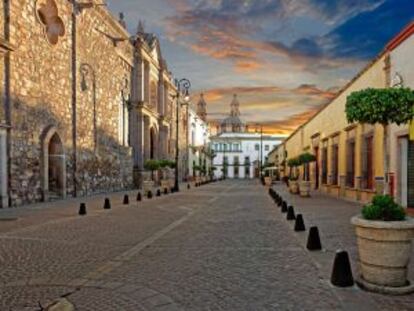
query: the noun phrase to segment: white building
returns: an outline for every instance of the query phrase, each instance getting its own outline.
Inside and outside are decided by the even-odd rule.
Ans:
[[[276,135],[262,135],[259,133],[229,133],[227,132],[211,138],[212,149],[213,149],[216,155],[213,161],[213,166],[217,168],[215,172],[215,177],[220,177],[225,176],[229,178],[254,178],[259,176],[260,158],[262,165],[266,163],[269,152],[275,147],[280,144],[283,139],[284,138]]]
[[[206,104],[202,93],[197,106],[197,112],[190,106],[188,112],[188,156],[187,154],[188,162],[187,175],[189,180],[196,178],[194,177],[208,174],[211,166],[211,160],[209,150],[210,136],[209,131],[209,127],[207,123],[207,119]]]
[[[215,173],[215,177],[220,177],[224,176],[230,178],[254,178],[259,176],[259,170],[260,164],[264,165],[267,161],[269,152],[279,145],[284,138],[282,136],[248,132],[246,124],[241,121],[240,116],[239,103],[235,94],[231,106],[230,116],[222,121],[221,128],[221,133],[211,138],[211,146],[216,155],[213,161],[213,166],[216,167]]]

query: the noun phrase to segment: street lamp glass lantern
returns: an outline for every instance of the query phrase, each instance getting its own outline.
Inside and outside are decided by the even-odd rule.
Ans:
[[[189,103],[190,99],[189,91],[190,90],[186,89],[184,95],[184,101],[185,103]]]
[[[88,91],[87,90],[88,88],[85,77],[85,74],[82,73],[81,88],[82,92]]]

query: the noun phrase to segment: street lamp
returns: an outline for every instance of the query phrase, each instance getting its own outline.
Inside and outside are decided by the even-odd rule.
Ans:
[[[122,140],[123,146],[129,146],[130,142],[130,137],[128,131],[128,135],[126,135],[126,128],[129,127],[129,115],[131,107],[130,94],[125,94],[128,93],[128,86],[129,82],[127,77],[125,75],[124,80],[125,84],[123,89],[121,90],[122,104],[122,133],[123,135]],[[126,115],[125,107],[127,109],[128,113],[128,115]],[[128,120],[127,127],[126,124],[126,120]]]
[[[86,63],[82,63],[80,67],[81,81],[81,88],[82,92],[86,92],[88,89],[88,85],[86,79],[87,76],[91,75],[92,79],[93,102],[93,122],[94,142],[94,151],[96,154],[98,141],[97,132],[97,126],[96,105],[96,76],[95,71],[92,66]]]
[[[182,80],[175,79],[175,85],[177,90],[175,98],[176,98],[176,134],[175,167],[175,183],[174,190],[179,193],[179,172],[178,174],[179,168],[179,119],[180,107],[183,106],[188,105],[190,98],[189,94],[189,90],[191,87],[191,82],[187,79],[183,78]],[[184,101],[180,101],[181,98]]]
[[[82,3],[75,0],[68,0],[72,5],[71,24],[72,28],[71,35],[71,40],[72,44],[71,49],[71,53],[72,93],[71,103],[72,113],[72,123],[73,165],[73,196],[77,198],[77,184],[78,186],[77,177],[77,63],[77,15],[81,14],[83,10],[92,9],[98,6],[105,6],[105,3],[83,2]],[[84,83],[81,87],[85,87]]]
[[[259,168],[259,176],[261,179],[262,175],[262,169],[263,151],[263,125],[259,124],[256,124],[257,127],[260,127],[260,151]]]

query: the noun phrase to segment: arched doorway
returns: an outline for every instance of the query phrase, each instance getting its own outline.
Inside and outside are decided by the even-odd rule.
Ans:
[[[52,127],[45,131],[42,141],[42,178],[43,200],[48,201],[52,199],[64,198],[66,195],[66,160],[63,145],[60,137],[54,127]]]

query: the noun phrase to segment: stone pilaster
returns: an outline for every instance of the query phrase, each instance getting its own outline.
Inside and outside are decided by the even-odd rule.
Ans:
[[[346,176],[344,175],[340,175],[339,178],[339,184],[340,188],[339,195],[341,197],[345,197],[346,195]]]
[[[380,176],[379,177],[375,177],[375,186],[374,184],[375,189],[375,193],[378,194],[382,194],[384,193],[385,185],[384,177]]]
[[[355,187],[354,187],[356,191],[356,198],[359,202],[361,199],[361,192],[360,194],[361,187],[362,177],[360,176],[356,176],[355,179]]]

